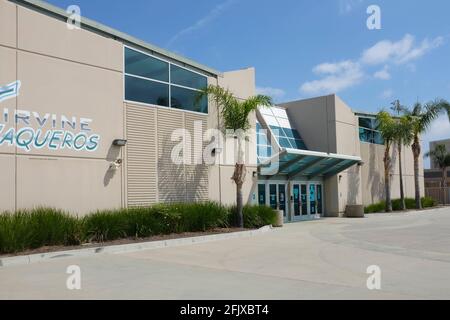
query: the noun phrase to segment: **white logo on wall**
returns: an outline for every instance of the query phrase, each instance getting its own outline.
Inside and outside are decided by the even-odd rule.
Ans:
[[[62,115],[48,113],[42,114],[34,111],[24,110],[11,110],[7,108],[3,108],[0,118],[0,146],[14,146],[27,151],[45,148],[52,150],[62,150],[87,151],[92,152],[98,149],[100,138],[99,134],[93,134],[90,126],[92,119],[73,116],[69,117]],[[0,102],[13,98],[18,96],[21,85],[20,81],[15,82],[0,88]]]

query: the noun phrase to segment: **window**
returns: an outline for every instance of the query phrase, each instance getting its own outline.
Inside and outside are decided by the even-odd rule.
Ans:
[[[209,112],[208,111],[207,98],[205,97],[199,100],[198,97],[198,91],[191,90],[174,86],[171,86],[171,107],[174,108],[193,111],[205,113]]]
[[[202,89],[207,87],[207,79],[203,76],[174,65],[171,65],[171,80],[172,84],[175,84],[187,87],[198,89]]]
[[[260,108],[259,110],[268,126],[269,126],[273,135],[278,141],[281,148],[300,149],[307,150],[306,144],[304,142],[299,133],[296,129],[293,129],[285,109],[280,108],[272,107],[270,108]]]
[[[163,106],[168,106],[169,96],[169,86],[165,84],[160,83],[142,79],[129,76],[125,76],[125,95],[127,100],[129,100],[143,103],[152,104]]]
[[[369,143],[376,144],[384,145],[384,140],[382,137],[381,133],[377,130],[378,124],[375,118],[361,117],[359,119],[359,131],[360,141]]]
[[[203,113],[208,113],[208,101],[207,97],[199,98],[200,90],[207,86],[207,77],[173,64],[129,48],[125,47],[125,100],[174,108]]]
[[[264,162],[265,161],[269,159],[272,155],[272,148],[269,142],[267,137],[266,132],[262,127],[258,121],[256,122],[257,138],[257,157],[258,163]]]
[[[156,80],[167,82],[169,81],[169,63],[163,61],[141,53],[125,47],[125,73],[151,79]]]

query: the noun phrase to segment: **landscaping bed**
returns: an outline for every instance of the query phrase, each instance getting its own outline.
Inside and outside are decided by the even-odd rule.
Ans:
[[[382,201],[365,207],[364,212],[367,213],[381,213],[385,212],[385,201]],[[436,207],[438,205],[436,201],[429,197],[425,197],[421,199],[423,209],[428,209]],[[416,210],[415,199],[410,198],[406,198],[405,201],[406,206],[406,210]],[[392,207],[393,211],[401,211],[401,199],[393,199],[392,202]]]
[[[83,217],[76,217],[61,210],[45,208],[40,208],[0,214],[0,255],[13,254],[36,253],[83,248],[93,246],[139,242],[143,242],[239,231],[244,230],[233,228],[237,217],[235,208],[223,206],[214,202],[199,203],[160,204],[149,207],[99,211]],[[276,212],[270,208],[261,206],[245,206],[244,211],[244,229],[254,229],[274,224],[276,220]]]

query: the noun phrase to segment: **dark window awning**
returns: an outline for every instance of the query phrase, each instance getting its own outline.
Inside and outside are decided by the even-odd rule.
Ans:
[[[311,151],[295,149],[282,149],[279,153],[259,165],[258,169],[261,176],[267,176],[282,175],[286,176],[290,179],[297,177],[307,177],[307,179],[313,179],[317,177],[331,177],[349,168],[353,165],[363,163],[360,157]]]

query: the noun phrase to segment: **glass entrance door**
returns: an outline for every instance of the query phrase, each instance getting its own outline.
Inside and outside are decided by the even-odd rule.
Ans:
[[[314,184],[310,184],[309,187],[309,194],[310,212],[309,210],[310,215],[315,215],[316,213],[316,203],[317,205],[316,196],[316,185]]]
[[[317,184],[316,186],[317,204],[317,214],[322,215],[323,213],[323,203],[322,190],[322,186],[321,184]]]
[[[284,184],[279,184],[278,187],[278,192],[279,206],[279,210],[282,210],[283,212],[284,219],[285,221],[287,220],[286,201],[286,185]]]
[[[301,211],[300,192],[300,185],[298,184],[294,184],[293,187],[293,196],[292,200],[293,200],[294,219],[298,219],[301,215]]]
[[[276,200],[278,199],[277,194],[277,185],[275,184],[270,184],[269,187],[269,205],[271,208],[276,210],[277,208],[278,201]]]
[[[309,184],[309,210],[310,218],[314,218],[319,217],[323,215],[323,189],[322,184],[318,183],[313,183]]]
[[[258,187],[258,203],[261,207],[262,206],[266,205],[266,185],[264,184],[259,184]]]
[[[298,184],[294,183],[293,185],[293,189],[292,191],[293,195],[292,199],[293,199],[294,220],[308,219],[308,206],[307,189],[307,185],[305,184]]]
[[[301,199],[300,197],[301,210],[302,214],[304,217],[308,215],[307,189],[307,185],[306,184],[302,184],[301,187]]]

